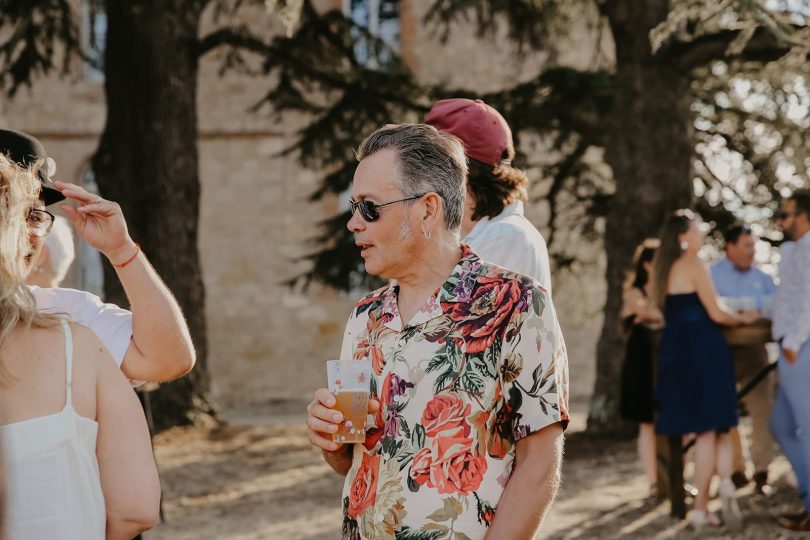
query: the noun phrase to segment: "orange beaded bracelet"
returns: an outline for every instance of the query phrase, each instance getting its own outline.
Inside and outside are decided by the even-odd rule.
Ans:
[[[136,259],[141,252],[141,248],[139,244],[135,243],[136,250],[134,254],[127,260],[123,263],[119,264],[112,263],[115,268],[123,268],[130,264],[130,263]]]

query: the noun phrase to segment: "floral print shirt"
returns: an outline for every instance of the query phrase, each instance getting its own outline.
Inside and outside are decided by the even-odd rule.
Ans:
[[[343,539],[465,540],[483,538],[496,513],[498,502],[513,469],[516,441],[558,421],[567,426],[568,377],[565,345],[549,295],[533,279],[484,262],[465,244],[462,257],[448,279],[406,324],[400,318],[397,306],[398,287],[394,282],[362,299],[353,309],[344,337],[342,358],[371,359],[373,371],[371,391],[382,403],[364,444],[354,444],[353,463],[345,481],[343,492]]]

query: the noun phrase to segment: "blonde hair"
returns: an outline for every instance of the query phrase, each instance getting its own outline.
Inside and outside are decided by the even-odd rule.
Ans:
[[[5,156],[0,154],[0,350],[12,331],[20,325],[27,326],[48,327],[56,321],[55,317],[38,313],[33,296],[28,288],[24,283],[27,272],[25,257],[31,251],[27,221],[28,213],[37,201],[40,185],[34,171],[19,167]],[[0,383],[6,382],[6,374],[0,357]]]

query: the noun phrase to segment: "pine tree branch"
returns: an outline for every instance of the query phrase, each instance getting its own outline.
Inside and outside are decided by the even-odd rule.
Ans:
[[[687,71],[714,61],[735,59],[765,63],[780,59],[791,51],[791,46],[763,27],[759,27],[740,53],[732,56],[727,55],[729,47],[743,30],[725,30],[701,36],[689,42],[672,40],[662,46],[656,54],[659,59],[671,61],[682,70]]]
[[[47,75],[57,68],[56,53],[59,48],[62,60],[59,74],[63,76],[69,73],[73,56],[77,54],[82,58],[86,58],[81,48],[79,31],[74,11],[69,0],[0,0],[0,90],[10,97],[14,96],[21,86],[31,86],[35,77]]]
[[[232,27],[230,28],[221,28],[212,32],[200,39],[197,48],[197,56],[200,57],[211,51],[223,46],[228,46],[256,53],[263,56],[271,54],[272,50],[271,45],[265,42],[260,38],[254,35],[245,27]]]

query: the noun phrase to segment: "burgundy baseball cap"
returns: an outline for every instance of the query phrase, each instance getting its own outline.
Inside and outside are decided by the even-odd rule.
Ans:
[[[513,144],[511,131],[507,123],[500,113],[480,100],[473,100],[462,98],[453,98],[436,102],[425,118],[425,123],[431,125],[440,131],[449,133],[461,139],[465,145],[466,154],[470,157],[489,165],[495,167],[501,164],[503,154],[505,149]]]

